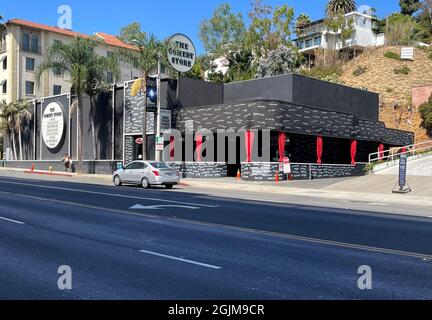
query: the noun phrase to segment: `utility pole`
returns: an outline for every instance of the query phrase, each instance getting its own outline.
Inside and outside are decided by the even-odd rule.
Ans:
[[[162,159],[162,151],[157,150],[157,145],[158,145],[160,141],[158,141],[161,137],[161,101],[160,97],[161,97],[160,93],[161,87],[161,67],[160,56],[158,60],[157,75],[157,105],[157,119],[155,149],[155,160],[157,161],[161,161]]]

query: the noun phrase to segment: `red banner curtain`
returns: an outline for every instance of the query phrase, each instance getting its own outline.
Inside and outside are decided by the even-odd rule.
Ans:
[[[316,147],[317,155],[317,164],[322,164],[323,145],[323,138],[320,136],[318,136],[317,139]]]
[[[382,160],[384,156],[384,146],[385,145],[381,144],[379,146],[379,159]]]
[[[195,137],[196,145],[196,162],[201,162],[202,160],[202,135],[197,134]]]
[[[352,140],[351,145],[351,163],[352,165],[356,165],[356,159],[355,161],[357,150],[357,142],[356,140]]]
[[[254,140],[254,132],[252,132],[248,130],[248,131],[245,132],[245,136],[246,152],[246,162],[250,163],[252,161],[251,157],[253,148]]]
[[[286,135],[284,132],[280,132],[279,135],[278,145],[279,149],[279,162],[283,162],[283,160],[285,156],[285,149],[286,139]]]
[[[175,157],[175,140],[174,136],[171,136],[170,139],[169,147],[170,153],[170,161],[174,161]]]

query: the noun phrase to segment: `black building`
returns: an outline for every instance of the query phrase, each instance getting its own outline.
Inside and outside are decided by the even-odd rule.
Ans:
[[[222,156],[216,151],[213,158],[202,161],[200,152],[176,152],[179,141],[167,136],[165,144],[169,151],[164,158],[188,177],[216,177],[235,176],[240,169],[243,179],[258,180],[274,179],[277,171],[284,178],[280,170],[280,163],[284,157],[289,157],[294,178],[301,179],[360,175],[370,153],[396,146],[404,146],[414,143],[414,133],[386,128],[379,120],[379,96],[374,93],[293,74],[228,84],[223,85],[185,78],[178,80],[162,80],[160,92],[161,108],[171,111],[171,126],[182,133],[182,149],[186,151],[185,140],[188,123],[193,123],[193,130],[204,128],[212,131],[230,129],[240,133],[236,143],[237,154],[234,161],[229,162],[227,156]],[[91,104],[88,96],[84,101],[84,168],[87,173],[111,173],[117,162],[128,162],[141,158],[142,122],[144,101],[149,106],[147,117],[147,152],[149,159],[154,159],[155,152],[156,110],[152,95],[130,97],[131,81],[120,88],[113,88],[112,92],[96,97]],[[74,97],[63,95],[35,101],[33,108],[34,117],[25,130],[23,154],[25,161],[7,161],[6,166],[28,168],[34,163],[38,169],[46,169],[49,165],[55,170],[61,169],[60,159],[66,151],[76,159],[77,149],[77,121],[76,110],[70,110]],[[57,103],[63,111],[64,126],[57,144],[51,144],[44,139],[42,120],[47,115],[46,110],[51,101]],[[270,160],[264,162],[253,158],[253,150],[259,155],[265,148],[270,149]],[[203,139],[196,134],[194,147],[200,151]],[[265,143],[263,132],[270,130],[270,145]],[[218,142],[216,133],[213,143]],[[92,147],[95,139],[97,148]],[[7,146],[11,147],[10,141],[6,141]]]

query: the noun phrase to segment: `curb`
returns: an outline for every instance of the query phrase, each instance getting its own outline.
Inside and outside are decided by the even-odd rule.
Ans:
[[[73,174],[63,173],[54,172],[44,171],[37,171],[25,170],[24,173],[31,174],[43,175],[58,176],[64,176],[71,177],[75,176]]]

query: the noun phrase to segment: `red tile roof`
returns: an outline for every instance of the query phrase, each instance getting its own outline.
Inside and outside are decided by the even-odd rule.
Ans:
[[[101,38],[102,38],[105,43],[112,46],[120,47],[128,49],[135,50],[139,51],[139,49],[135,46],[127,44],[122,41],[115,36],[101,32],[96,32],[95,34]]]
[[[77,36],[87,38],[91,37],[91,36],[81,33],[70,30],[60,28],[37,23],[20,19],[12,19],[8,21],[7,20],[7,24],[11,24],[23,26],[32,28],[56,33],[67,36],[73,37]],[[104,41],[105,44],[112,46],[138,51],[139,49],[136,47],[125,43],[116,37],[108,34],[99,32],[94,34],[99,38]]]

